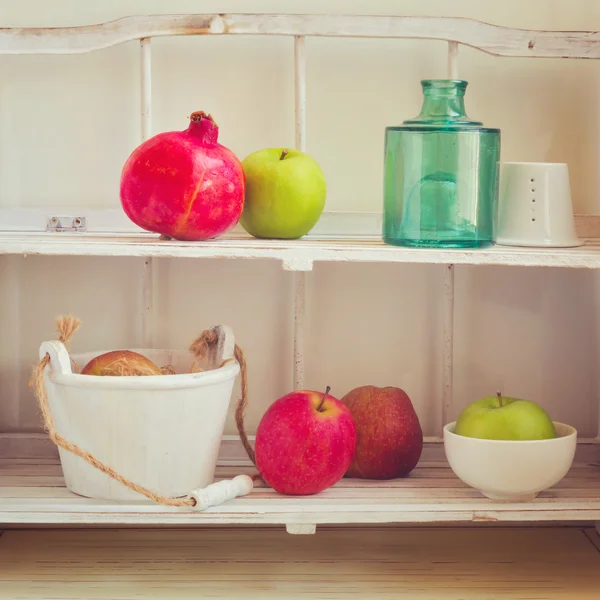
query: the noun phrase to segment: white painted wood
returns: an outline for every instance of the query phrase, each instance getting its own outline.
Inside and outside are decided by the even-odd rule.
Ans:
[[[16,432],[14,433],[0,433],[0,463],[7,460],[12,462],[24,460],[43,463],[49,461],[58,461],[58,451],[45,433],[32,433]],[[251,463],[237,435],[225,435],[222,439],[217,462],[218,466],[235,468],[246,467],[251,467]],[[600,461],[600,438],[579,438],[577,447],[576,462],[593,462]],[[422,462],[442,462],[446,459],[442,444],[444,438],[425,436]],[[254,444],[254,436],[248,435],[250,442]]]
[[[306,303],[306,289],[307,277],[306,270],[312,270],[312,261],[306,263],[311,269],[302,269],[303,263],[288,261],[285,266],[286,270],[295,270],[293,277],[294,305],[293,304],[294,318],[293,379],[293,389],[304,389],[305,355]],[[295,146],[297,150],[306,151],[306,61],[305,38],[297,35],[294,39],[294,70],[295,92]]]
[[[55,341],[46,341],[41,344],[39,350],[39,358],[43,359],[47,354],[50,359],[50,365],[46,368],[54,375],[72,375],[71,359],[68,350],[62,342],[57,340]]]
[[[142,304],[141,325],[141,345],[146,348],[155,348],[155,333],[156,329],[154,319],[154,284],[155,280],[154,273],[154,259],[150,257],[144,259],[142,275],[142,289],[141,300]]]
[[[299,541],[284,535],[278,530],[256,532],[224,528],[153,530],[7,530],[0,539],[0,560],[5,570],[1,591],[6,599],[49,600],[116,600],[189,600],[193,598],[211,598],[217,600],[346,600],[350,598],[377,600],[595,600],[600,582],[600,556],[582,528],[434,528],[368,528],[351,531],[329,528]]]
[[[451,41],[470,46],[496,56],[574,58],[600,58],[600,34],[595,31],[552,31],[517,29],[502,27],[464,18],[342,15],[206,14],[202,15],[160,15],[127,17],[114,21],[92,26],[48,28],[0,28],[0,54],[66,54],[87,52],[116,45],[128,41],[151,37],[181,35],[219,35],[223,34],[391,38],[406,38]]]
[[[449,263],[444,272],[443,291],[443,374],[442,383],[443,387],[442,394],[441,425],[442,429],[448,423],[452,415],[453,387],[454,341],[454,310],[455,288],[454,265]],[[449,41],[448,46],[448,54],[447,75],[448,79],[458,79],[458,66],[457,62],[458,46],[457,42]]]
[[[84,217],[86,225],[86,233],[115,233],[145,233],[142,229],[133,224],[121,209],[111,209],[97,210],[79,209],[75,215],[73,208],[58,207],[38,208],[0,208],[0,232],[46,232],[48,220],[53,216]],[[310,240],[323,239],[329,240],[346,239],[381,239],[382,223],[382,212],[353,212],[325,211],[316,225],[304,239]],[[575,215],[576,230],[579,237],[587,239],[600,238],[600,215],[580,215]],[[220,238],[222,239],[249,237],[239,224],[235,229]]]
[[[77,217],[84,219],[85,223],[85,234],[94,233],[144,233],[142,229],[132,223],[121,208],[115,209],[96,210],[79,207],[75,210],[71,207],[49,206],[45,208],[0,208],[0,232],[46,232],[51,218],[56,217],[62,220],[73,219]],[[62,231],[53,235],[62,235]]]
[[[442,428],[447,424],[452,416],[453,388],[454,329],[454,310],[455,288],[454,265],[450,264],[445,268],[443,286],[443,373],[442,408],[441,412],[442,424]]]
[[[152,69],[151,38],[142,38],[140,41],[140,56],[141,76],[140,80],[141,84],[141,132],[142,142],[151,137],[152,133],[152,81],[151,77]]]
[[[71,373],[70,358],[63,344],[57,341],[43,343],[40,348],[40,357],[50,354],[51,360],[44,377],[49,406],[58,434],[115,470],[118,474],[163,496],[172,497],[182,496],[212,483],[223,430],[239,366],[235,360],[222,365],[223,361],[233,357],[235,343],[231,330],[224,326],[213,327],[219,341],[208,349],[206,360],[199,365],[204,372],[190,372],[194,358],[189,351],[154,350],[144,349],[136,350],[159,366],[173,366],[177,375],[138,377],[134,376],[98,377]],[[113,500],[138,500],[142,497],[67,450],[58,448],[68,489],[83,496]],[[76,364],[83,366],[102,351],[71,355]]]
[[[152,86],[151,73],[152,69],[151,38],[142,38],[140,42],[141,88],[140,92],[141,104],[141,136],[143,142],[152,136]],[[144,262],[142,274],[142,283],[141,346],[152,349],[155,345],[154,302],[154,267],[152,257],[147,257]]]
[[[287,533],[293,535],[314,535],[316,532],[316,525],[312,524],[287,524],[286,529]]]
[[[170,240],[159,240],[156,236],[149,234],[114,236],[101,235],[20,233],[6,232],[0,234],[0,254],[71,256],[126,256],[176,258],[180,257],[197,258],[221,258],[272,259],[282,261],[289,270],[308,270],[314,262],[372,262],[389,263],[477,265],[577,268],[600,269],[600,243],[590,240],[582,248],[566,249],[543,249],[508,247],[494,247],[479,249],[422,249],[395,247],[383,244],[382,240],[360,239],[343,239],[331,240],[314,238],[294,241],[272,240],[259,240],[244,236],[239,238],[229,237],[200,244]]]
[[[598,446],[593,447],[589,463],[576,462],[565,479],[530,502],[516,503],[491,501],[460,481],[452,472],[444,459],[440,444],[425,448],[422,461],[408,478],[386,481],[343,479],[335,486],[317,495],[304,497],[284,496],[276,493],[259,480],[249,495],[199,512],[189,509],[175,509],[149,502],[115,502],[86,498],[72,494],[65,488],[59,464],[48,460],[30,459],[0,460],[0,524],[34,524],[181,525],[237,524],[256,525],[288,525],[425,523],[536,522],[587,522],[600,521],[600,471],[597,466]],[[239,464],[232,462],[217,468],[216,480],[227,479],[243,473],[252,474],[256,469],[245,461]]]
[[[293,274],[294,280],[294,344],[293,357],[294,361],[293,370],[293,389],[299,390],[304,388],[305,358],[306,307],[306,291],[307,273],[304,271],[298,271]]]
[[[49,220],[54,216],[73,219],[78,216],[85,219],[85,233],[144,233],[144,231],[133,223],[120,208],[99,210],[81,208],[76,211],[72,208],[57,206],[49,208],[0,208],[0,231],[31,232],[45,232]],[[305,238],[310,239],[316,237],[336,239],[342,237],[381,238],[382,213],[360,213],[325,211],[316,225]],[[231,232],[223,235],[221,239],[243,236],[248,237],[239,223]],[[600,237],[600,233],[596,235],[587,235],[583,237]],[[600,224],[595,231],[600,232]]]
[[[448,79],[458,79],[458,43],[452,41],[448,43],[448,62],[447,73]]]
[[[3,366],[0,372],[0,389],[2,389],[2,400],[0,404],[0,421],[5,429],[18,429],[23,416],[22,399],[22,379],[23,375],[21,362],[23,344],[22,319],[22,272],[24,259],[15,258],[0,258],[0,311],[10,317],[4,320],[5,324],[2,328],[2,341],[0,345],[0,360]],[[2,445],[0,441],[0,450]]]
[[[295,145],[297,150],[306,151],[306,61],[305,38],[301,36],[295,36],[294,41],[294,65],[295,87]]]
[[[381,239],[382,233],[382,212],[349,212],[327,211],[322,212],[320,219],[305,239],[337,239],[350,237],[364,239]],[[600,225],[598,229],[600,232]]]
[[[313,261],[308,258],[289,258],[283,259],[282,264],[283,269],[287,271],[302,272],[307,272],[313,270]]]

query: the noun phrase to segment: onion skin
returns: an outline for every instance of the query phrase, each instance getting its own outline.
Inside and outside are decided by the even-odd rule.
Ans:
[[[106,376],[155,376],[162,375],[161,370],[148,358],[133,351],[127,350],[115,350],[99,355],[89,361],[81,371],[81,375]]]
[[[243,210],[245,189],[245,175],[240,161],[232,151],[218,143],[218,128],[211,116],[200,111],[191,114],[189,127],[183,131],[168,132],[155,135],[136,148],[126,161],[121,174],[120,197],[123,210],[135,224],[146,230],[179,240],[195,241],[215,238],[232,229],[239,221]]]

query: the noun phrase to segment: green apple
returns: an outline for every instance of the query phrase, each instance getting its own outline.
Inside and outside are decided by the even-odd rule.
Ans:
[[[297,239],[308,233],[318,221],[324,209],[326,197],[326,180],[318,163],[309,155],[298,150],[282,148],[268,148],[252,152],[241,162],[246,176],[246,187],[244,208],[240,223],[248,233],[258,238]]]
[[[499,392],[496,396],[485,397],[474,402],[465,408],[459,416],[455,428],[456,434],[468,437],[493,440],[539,440],[555,438],[556,432],[552,421],[546,411],[539,405],[531,401],[501,396]]]

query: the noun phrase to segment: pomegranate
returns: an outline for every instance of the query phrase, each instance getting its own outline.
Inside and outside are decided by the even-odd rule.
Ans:
[[[136,148],[126,161],[121,174],[120,191],[121,204],[128,217],[137,225],[146,230],[179,240],[202,240],[214,238],[230,230],[238,223],[243,210],[245,190],[245,176],[241,163],[232,151],[218,143],[218,127],[211,116],[201,111],[191,114],[189,127],[183,131],[166,132],[155,135]]]

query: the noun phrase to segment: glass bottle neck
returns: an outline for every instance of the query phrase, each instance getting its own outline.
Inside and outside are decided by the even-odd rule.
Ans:
[[[468,125],[481,126],[482,123],[470,120],[466,114],[464,99],[467,82],[460,80],[425,80],[421,82],[424,97],[420,115],[414,119],[404,121],[408,124],[418,124],[436,126],[442,125],[451,126],[463,126]]]
[[[422,120],[454,120],[465,116],[464,96],[453,96],[445,95],[426,95],[424,100],[419,118]]]

